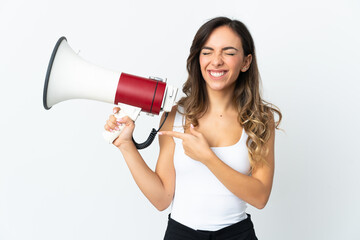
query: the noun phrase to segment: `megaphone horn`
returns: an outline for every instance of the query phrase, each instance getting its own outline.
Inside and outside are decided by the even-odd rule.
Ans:
[[[151,114],[159,115],[160,111],[170,112],[175,100],[178,89],[168,85],[160,79],[156,78],[144,78],[133,75],[109,70],[90,63],[83,59],[71,49],[65,37],[61,37],[57,42],[52,53],[47,70],[44,87],[43,98],[43,105],[45,109],[49,109],[56,104],[60,102],[72,99],[87,99],[100,101],[120,105],[121,109],[120,113],[116,117],[128,116],[135,122],[141,110]],[[106,132],[104,135],[108,142],[112,142],[121,133],[121,129],[114,133]]]

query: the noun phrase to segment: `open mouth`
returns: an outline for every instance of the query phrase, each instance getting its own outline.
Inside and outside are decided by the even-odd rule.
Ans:
[[[209,70],[208,69],[209,74],[214,77],[218,77],[217,78],[222,76],[228,72],[224,70],[219,71]]]

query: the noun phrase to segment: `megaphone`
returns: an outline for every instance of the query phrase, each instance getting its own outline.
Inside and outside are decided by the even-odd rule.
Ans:
[[[155,77],[145,78],[129,74],[106,69],[88,62],[83,59],[76,54],[69,45],[65,37],[61,37],[57,42],[52,53],[47,70],[44,87],[43,98],[43,105],[45,109],[49,109],[56,104],[71,99],[85,99],[101,101],[117,105],[121,108],[120,112],[114,116],[119,119],[124,116],[128,116],[135,122],[140,113],[142,111],[152,115],[157,115],[163,110],[167,116],[175,102],[178,89],[167,84],[164,80]],[[119,130],[113,132],[105,131],[103,135],[107,142],[112,143],[121,133],[123,126],[119,126]],[[141,144],[135,142],[138,149],[144,148],[151,144],[158,130],[153,129],[147,141]]]

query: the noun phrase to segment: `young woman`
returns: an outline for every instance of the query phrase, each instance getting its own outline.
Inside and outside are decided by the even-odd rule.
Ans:
[[[168,118],[159,133],[160,151],[155,172],[148,167],[137,150],[132,140],[134,124],[127,116],[118,121],[111,115],[105,126],[108,131],[116,130],[120,124],[125,124],[125,128],[113,144],[119,148],[137,184],[143,193],[158,210],[164,210],[173,203],[164,239],[257,239],[249,214],[245,212],[247,203],[259,209],[264,208],[269,198],[272,186],[274,170],[274,142],[275,130],[281,119],[281,112],[261,99],[259,91],[259,76],[253,40],[245,25],[239,21],[221,17],[206,22],[197,32],[192,44],[187,62],[188,78],[183,87],[186,96],[182,98],[170,113]],[[279,121],[274,122],[274,112],[278,115]],[[114,108],[115,113],[120,108]]]

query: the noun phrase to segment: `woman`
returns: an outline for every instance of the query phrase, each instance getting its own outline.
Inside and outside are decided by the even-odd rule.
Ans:
[[[238,21],[219,16],[207,22],[198,30],[192,44],[187,62],[189,76],[182,89],[186,95],[182,98],[170,113],[159,135],[160,151],[155,172],[147,166],[134,145],[132,138],[134,123],[127,117],[117,120],[111,115],[104,128],[109,131],[116,130],[120,124],[125,124],[125,128],[113,144],[119,148],[138,186],[151,203],[159,210],[164,210],[172,204],[165,239],[256,239],[250,216],[245,212],[247,203],[259,209],[264,208],[269,198],[272,186],[274,170],[274,141],[275,131],[281,119],[281,112],[261,99],[259,92],[259,76],[253,40],[245,25]],[[278,114],[280,120],[275,123],[274,113]],[[115,113],[120,108],[114,108]]]

